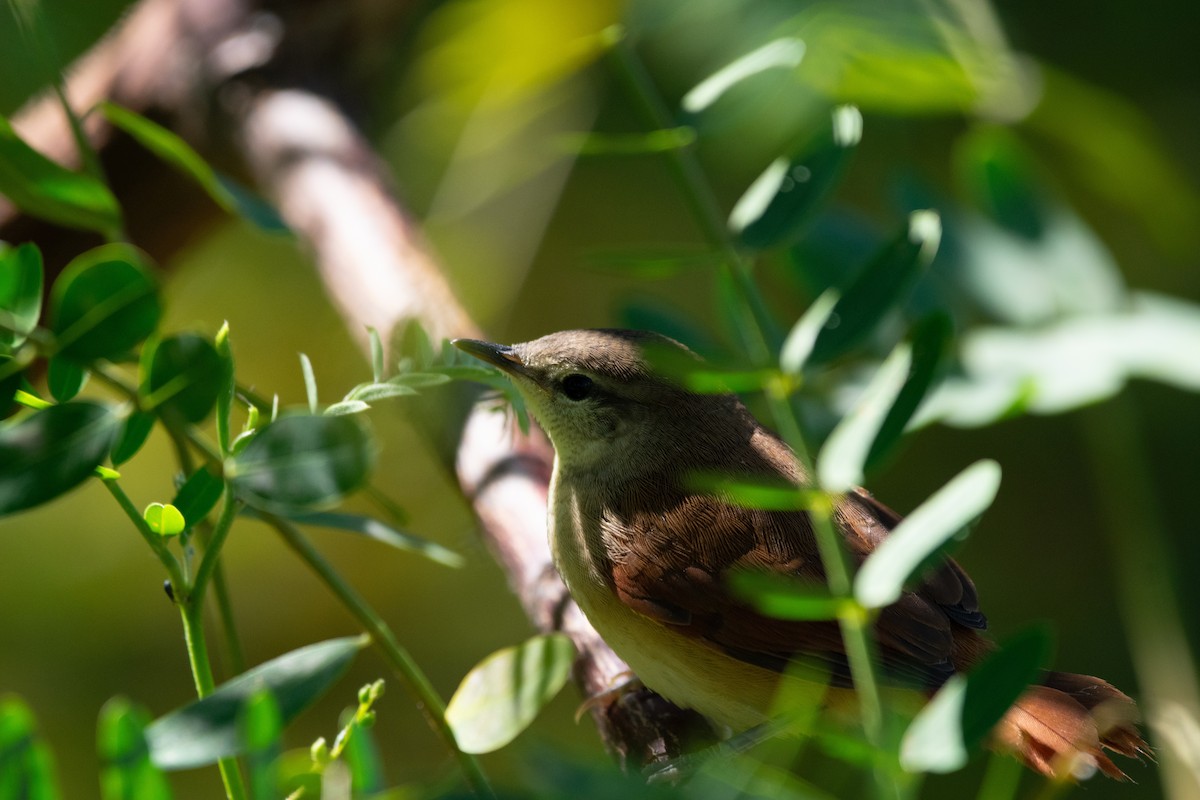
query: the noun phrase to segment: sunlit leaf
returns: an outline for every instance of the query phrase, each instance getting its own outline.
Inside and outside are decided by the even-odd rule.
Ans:
[[[678,127],[631,134],[596,133],[595,132],[566,136],[561,139],[561,146],[566,152],[583,156],[612,156],[655,155],[687,147],[694,143],[697,137],[694,128],[682,126]]]
[[[696,472],[686,476],[688,487],[696,491],[714,495],[745,508],[780,511],[809,510],[821,496],[821,492],[786,484],[780,481],[769,482],[744,478],[735,478],[725,475]]]
[[[911,214],[905,230],[872,260],[843,291],[831,318],[831,323],[821,330],[810,357],[813,362],[820,363],[839,355],[866,340],[890,310],[902,302],[925,266],[929,264],[936,252],[941,233],[939,216],[933,211],[916,211]]]
[[[278,703],[281,718],[285,725],[318,698],[342,675],[358,652],[368,643],[365,637],[345,637],[303,647],[253,668],[221,685],[211,694],[160,718],[148,727],[146,732],[152,760],[160,768],[168,770],[185,769],[214,763],[221,758],[236,755],[244,751],[237,724],[239,714],[252,696],[265,689],[270,691]]]
[[[167,337],[144,348],[141,361],[141,378],[139,390],[145,400],[144,407],[172,409],[188,422],[195,423],[203,421],[213,409],[221,391],[226,365],[214,346],[207,338],[196,334],[185,333]]]
[[[313,368],[311,361],[306,354],[300,353],[299,355],[305,387],[308,406],[311,413],[316,414],[318,410],[318,400],[317,385]]]
[[[282,417],[262,428],[229,465],[234,487],[240,497],[252,506],[283,512],[332,504],[364,484],[374,460],[374,449],[370,437],[355,416],[318,416],[299,415]]]
[[[705,79],[686,94],[682,101],[682,108],[689,113],[697,113],[709,107],[730,89],[750,77],[771,69],[795,69],[801,62],[805,53],[805,43],[798,38],[784,37],[769,42],[730,63]]]
[[[43,270],[41,253],[33,243],[26,243],[14,248],[6,248],[0,245],[0,353],[12,352],[21,345],[36,326],[40,317],[43,288]]]
[[[1034,627],[1011,638],[966,675],[957,674],[948,681],[914,720],[904,734],[900,752],[901,764],[909,771],[943,773],[955,771],[965,765],[970,756],[1037,675],[1049,658],[1050,640],[1045,628]]]
[[[999,465],[992,460],[980,460],[964,470],[906,517],[880,544],[866,560],[856,574],[854,584],[855,597],[867,608],[885,607],[899,599],[906,584],[917,577],[918,571],[952,539],[965,533],[967,526],[977,518],[991,505],[999,488],[1001,473]]]
[[[26,144],[16,133],[7,119],[0,117],[0,192],[26,213],[64,226],[95,231],[107,236],[115,235],[122,226],[121,210],[114,196],[103,183],[90,176],[71,171],[48,159]]]
[[[840,179],[854,150],[861,139],[862,116],[853,106],[843,106],[833,111],[831,124],[796,154],[774,161],[736,203],[729,219],[729,227],[746,247],[762,250],[786,246],[800,238],[815,213],[821,209],[825,199]]]
[[[735,595],[748,602],[763,615],[782,620],[822,620],[835,619],[848,602],[844,599],[833,596],[826,585],[805,583],[787,576],[762,572],[747,571],[732,574],[729,578],[729,587]]]
[[[401,396],[412,396],[419,394],[414,387],[406,382],[396,380],[383,383],[366,384],[356,388],[347,395],[347,400],[356,400],[364,403]]]
[[[288,518],[297,523],[329,528],[357,534],[389,545],[398,549],[419,554],[444,565],[454,567],[463,567],[464,559],[459,554],[431,541],[397,529],[371,517],[343,512],[316,512],[310,513],[288,515]]]
[[[52,329],[55,333],[59,356],[81,362],[99,358],[115,358],[125,353],[152,333],[157,325],[161,314],[157,284],[147,269],[145,255],[129,245],[109,244],[91,250],[74,259],[54,283],[50,300]]]
[[[865,464],[872,445],[879,433],[890,410],[898,397],[908,375],[912,359],[909,345],[902,343],[896,347],[874,375],[856,404],[828,436],[817,458],[816,468],[818,481],[823,489],[833,492],[844,492],[863,482]]]
[[[834,288],[826,291],[816,299],[795,324],[785,340],[780,355],[780,368],[786,375],[799,375],[806,363],[818,336],[827,323],[840,297],[839,293]]]
[[[888,412],[869,450],[864,467],[864,472],[870,472],[879,466],[890,454],[899,442],[921,403],[925,398],[948,354],[953,331],[952,321],[945,313],[935,312],[922,319],[914,328],[911,339],[912,357],[908,375],[899,393]]]
[[[204,519],[220,499],[225,489],[223,481],[212,472],[210,467],[205,466],[196,470],[180,488],[171,503],[182,515],[189,529]]]
[[[15,422],[0,427],[0,515],[32,507],[53,499],[84,481],[107,456],[119,426],[119,419],[108,406],[89,402],[71,402],[43,409]]]
[[[0,697],[0,798],[18,800],[58,800],[60,795],[54,773],[53,759],[47,746],[39,735],[33,714],[20,698],[11,696]]]
[[[430,388],[448,383],[451,378],[447,375],[438,373],[420,372],[410,372],[387,379],[387,384],[415,389]]]
[[[281,742],[283,723],[279,706],[270,690],[264,687],[250,696],[239,711],[238,724],[249,781],[250,797],[254,800],[272,800],[279,796],[277,763],[282,750]]]
[[[51,358],[47,370],[47,386],[52,396],[59,402],[65,402],[72,399],[80,392],[87,381],[88,375],[81,365],[59,358]]]
[[[483,753],[495,751],[511,741],[533,721],[544,705],[553,698],[569,678],[575,652],[571,640],[561,633],[534,637],[518,646],[501,649],[483,660],[467,674],[449,702],[445,715],[460,749],[469,753]]]
[[[172,797],[166,777],[150,760],[144,730],[150,719],[145,710],[134,706],[124,698],[112,698],[101,709],[98,727],[98,753],[101,763],[101,795],[104,800],[168,800]]]
[[[976,204],[996,223],[1028,240],[1037,240],[1045,233],[1047,208],[1045,196],[1036,183],[1033,166],[1015,136],[1006,128],[994,127],[978,127],[959,139],[955,155],[955,165],[961,181]]]
[[[168,537],[178,535],[183,532],[186,526],[184,517],[176,507],[170,504],[150,503],[143,512],[143,518],[150,530],[162,537]]]
[[[327,416],[340,416],[356,414],[370,409],[370,405],[364,401],[358,400],[348,400],[331,405],[324,410],[323,414]]]

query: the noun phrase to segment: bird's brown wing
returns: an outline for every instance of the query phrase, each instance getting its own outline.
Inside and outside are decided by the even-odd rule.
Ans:
[[[773,572],[824,584],[824,575],[810,521],[803,513],[746,509],[711,496],[685,493],[649,507],[643,500],[607,512],[603,529],[610,546],[612,580],[617,596],[631,608],[677,630],[696,637],[741,660],[780,672],[797,656],[821,662],[838,684],[849,683],[849,670],[836,621],[783,621],[763,616],[730,594],[727,581],[732,572],[749,570]],[[884,673],[895,682],[926,687],[938,686],[955,670],[955,634],[974,603],[974,587],[958,567],[949,562],[930,579],[880,613],[875,626]],[[838,521],[851,552],[860,560],[875,546],[864,544],[883,535],[894,521],[878,519],[870,510],[869,502],[851,503],[851,509],[839,508]],[[867,518],[880,530],[869,529]]]

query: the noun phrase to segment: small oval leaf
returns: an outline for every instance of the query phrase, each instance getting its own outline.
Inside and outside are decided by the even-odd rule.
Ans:
[[[1001,474],[1000,466],[992,460],[980,460],[969,466],[911,513],[889,534],[866,560],[854,578],[854,596],[867,608],[883,607],[899,599],[906,583],[955,536],[960,533],[990,506],[999,489]]]
[[[64,493],[88,478],[107,456],[118,429],[119,419],[108,406],[90,402],[71,402],[42,409],[14,423],[0,427],[0,515],[32,507],[48,501]]]
[[[43,284],[43,270],[41,253],[33,243],[26,243],[14,248],[6,248],[0,244],[0,353],[11,352],[21,345],[36,326],[41,312]]]
[[[78,362],[121,356],[151,334],[157,326],[161,313],[156,282],[147,269],[145,256],[135,248],[122,244],[108,244],[91,250],[74,259],[56,281],[51,294],[51,319],[59,356]]]
[[[123,421],[120,432],[112,449],[111,459],[114,466],[119,466],[133,457],[143,446],[152,431],[156,418],[152,413],[138,411],[131,414]]]
[[[134,706],[126,699],[118,697],[107,702],[101,710],[98,727],[98,753],[102,764],[101,779],[101,795],[104,800],[170,800],[172,795],[166,777],[150,760],[144,729],[150,720],[145,710]]]
[[[180,488],[172,502],[173,506],[179,510],[186,522],[186,526],[190,528],[202,520],[212,509],[223,494],[225,486],[222,480],[213,473],[209,467],[205,466],[196,470]]]
[[[53,358],[49,360],[47,372],[47,385],[51,395],[60,402],[65,402],[71,400],[80,392],[87,381],[88,374],[82,367],[75,363],[59,358]]]
[[[143,513],[143,519],[152,531],[162,537],[168,537],[178,535],[183,532],[186,526],[184,518],[176,507],[170,504],[152,503],[146,507]]]
[[[561,633],[534,637],[520,645],[496,651],[473,668],[462,681],[448,705],[446,715],[460,749],[468,753],[487,753],[498,749],[510,742],[534,720],[539,712],[557,693],[568,679],[575,652],[571,640]]]
[[[282,721],[286,724],[319,697],[342,675],[358,652],[368,643],[366,637],[343,637],[303,647],[251,669],[216,688],[213,693],[158,719],[146,729],[152,761],[164,770],[185,769],[215,763],[218,759],[239,754],[243,749],[238,729],[238,716],[250,698],[263,689],[269,690],[277,701]]]
[[[355,416],[322,416],[298,415],[280,418],[261,429],[231,462],[232,482],[239,496],[252,506],[286,513],[291,510],[332,504],[364,484],[374,459],[374,451],[368,434]]]
[[[148,409],[167,408],[174,409],[186,422],[197,423],[203,421],[214,408],[222,385],[225,369],[223,360],[212,343],[201,335],[186,333],[168,337],[145,348],[142,353],[140,392],[144,399],[143,406]]]

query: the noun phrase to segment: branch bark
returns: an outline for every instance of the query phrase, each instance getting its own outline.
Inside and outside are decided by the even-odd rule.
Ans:
[[[395,197],[380,161],[343,108],[354,101],[302,86],[337,84],[352,71],[349,46],[336,47],[338,39],[373,28],[375,37],[396,41],[405,13],[392,14],[390,29],[347,18],[347,6],[332,0],[311,0],[277,5],[253,0],[142,0],[118,31],[103,41],[71,71],[67,94],[81,111],[106,98],[159,118],[219,163],[235,152],[308,250],[347,326],[365,348],[367,325],[388,333],[416,320],[434,338],[481,335],[443,276],[410,216]],[[467,412],[455,459],[458,478],[480,521],[482,532],[528,616],[539,630],[567,632],[578,649],[576,677],[585,695],[600,697],[590,708],[607,748],[626,766],[641,767],[680,755],[687,744],[711,740],[711,730],[699,715],[678,709],[648,690],[609,692],[628,677],[628,668],[603,642],[570,599],[552,564],[545,533],[547,490],[554,455],[543,434],[521,435],[506,417],[480,404]],[[137,148],[129,148],[97,118],[89,118],[88,131],[127,211],[133,240],[164,261],[212,220],[216,209],[194,193],[197,207],[155,202],[178,179]],[[15,121],[19,131],[46,154],[68,164],[75,160],[69,129],[50,97],[31,104]],[[13,208],[0,207],[0,238],[53,240]],[[61,264],[88,245],[85,237],[58,237],[64,252],[47,257],[48,264]],[[142,188],[123,184],[125,175],[136,175]],[[153,228],[140,223],[145,216],[157,221]]]

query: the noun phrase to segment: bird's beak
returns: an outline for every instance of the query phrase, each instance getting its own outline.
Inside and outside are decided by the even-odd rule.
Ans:
[[[467,339],[454,339],[451,343],[459,349],[479,359],[495,366],[510,375],[531,378],[527,367],[512,347],[479,340]]]

